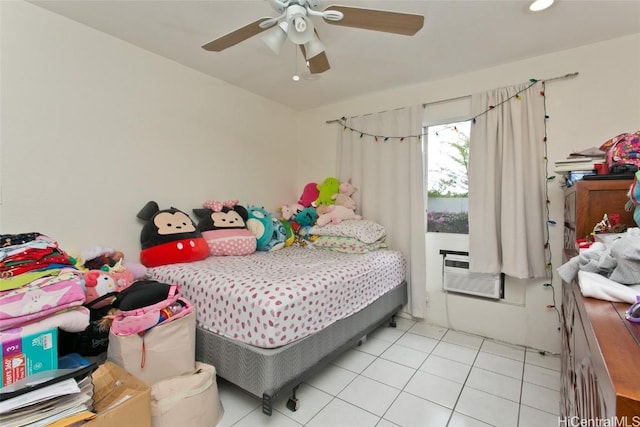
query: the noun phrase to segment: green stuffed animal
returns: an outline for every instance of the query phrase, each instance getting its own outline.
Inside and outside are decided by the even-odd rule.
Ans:
[[[317,187],[319,194],[313,205],[317,207],[321,205],[330,205],[335,204],[335,200],[331,197],[339,192],[340,182],[337,178],[333,177],[328,177],[320,184]]]

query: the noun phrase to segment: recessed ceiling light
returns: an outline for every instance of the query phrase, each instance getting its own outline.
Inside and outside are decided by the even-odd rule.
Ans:
[[[530,11],[536,12],[544,10],[551,6],[554,2],[554,0],[534,0],[529,7]]]

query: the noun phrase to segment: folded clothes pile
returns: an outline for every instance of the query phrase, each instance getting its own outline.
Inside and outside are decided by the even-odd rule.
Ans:
[[[608,241],[608,243],[596,242],[588,248],[580,251],[580,253],[561,266],[557,270],[561,278],[568,283],[574,281],[580,272],[597,274],[615,283],[627,286],[640,285],[640,228],[629,228],[626,233],[621,233],[619,237]]]

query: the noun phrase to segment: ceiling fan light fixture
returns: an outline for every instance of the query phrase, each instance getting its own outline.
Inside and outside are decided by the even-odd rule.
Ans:
[[[280,52],[287,38],[287,26],[288,26],[286,22],[282,22],[266,34],[266,35],[262,37],[263,42],[275,53],[278,55]]]
[[[529,9],[531,11],[536,12],[544,10],[550,7],[554,2],[554,0],[535,0],[530,4]]]
[[[286,21],[288,25],[287,33],[289,40],[298,45],[308,43],[314,36],[314,27],[307,15],[306,9],[299,5],[291,5],[287,10],[287,17]]]
[[[331,21],[339,21],[343,19],[344,18],[344,14],[342,12],[333,10],[326,10],[321,14],[324,19]]]

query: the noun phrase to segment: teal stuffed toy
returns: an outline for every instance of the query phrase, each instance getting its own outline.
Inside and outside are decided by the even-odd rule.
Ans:
[[[628,211],[634,210],[633,219],[640,228],[640,170],[636,171],[636,172],[629,190],[628,194],[629,200],[625,206],[625,209]],[[635,208],[632,207],[635,205]]]
[[[314,201],[314,206],[325,205],[331,205],[335,203],[335,200],[331,197],[339,192],[340,182],[337,178],[333,177],[327,177],[323,182],[317,186],[319,193],[318,198]]]
[[[271,215],[262,207],[248,206],[247,208],[248,218],[246,222],[247,228],[256,236],[257,242],[256,250],[265,250],[265,249],[273,234],[273,224]]]
[[[297,213],[293,218],[294,221],[301,226],[313,226],[318,218],[318,215],[315,209],[311,207],[308,207]]]
[[[248,217],[246,222],[247,228],[256,236],[257,242],[256,250],[260,251],[272,251],[280,249],[285,246],[286,235],[286,231],[282,223],[263,208],[254,206],[247,207]]]

